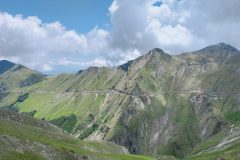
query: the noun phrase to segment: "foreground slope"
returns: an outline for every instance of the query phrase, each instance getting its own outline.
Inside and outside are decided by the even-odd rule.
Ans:
[[[62,133],[61,130],[45,122],[38,120],[36,120],[28,116],[7,111],[8,110],[0,110],[0,155],[0,159],[6,160],[9,159],[23,159],[28,160],[32,159],[37,160],[47,159],[58,160],[62,159],[77,160],[84,160],[88,159],[99,160],[123,160],[121,159],[132,160],[136,159],[143,160],[151,160],[151,158],[144,157],[140,156],[136,156],[128,155],[126,151],[123,147],[114,144],[103,142],[92,142],[82,141],[74,139],[67,135]]]
[[[232,160],[236,160],[240,159],[240,132],[239,128],[231,128],[227,135],[225,132],[225,135],[222,133],[216,135],[212,137],[207,139],[205,142],[201,143],[195,147],[192,153],[193,154],[186,159],[193,160],[217,160],[221,159]]]
[[[240,55],[238,50],[233,47],[223,43],[219,44],[210,46],[195,52],[180,54],[182,55],[172,56],[159,49],[154,49],[146,54],[115,69],[91,67],[76,74],[62,74],[57,76],[49,77],[42,81],[33,85],[21,88],[22,93],[12,93],[2,100],[1,104],[11,104],[21,112],[33,112],[34,117],[52,122],[67,131],[82,139],[111,141],[124,146],[132,153],[150,155],[157,157],[161,155],[172,155],[178,158],[182,158],[197,154],[195,158],[209,152],[201,152],[207,148],[216,146],[222,143],[224,139],[232,135],[231,129],[237,130],[240,125]],[[222,150],[221,154],[225,154],[229,150]],[[235,137],[233,142],[236,143],[239,137]],[[14,95],[15,99],[7,98]],[[217,153],[215,159],[220,157]]]

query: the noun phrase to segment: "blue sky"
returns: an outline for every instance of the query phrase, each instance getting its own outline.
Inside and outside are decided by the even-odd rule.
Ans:
[[[77,32],[86,33],[97,25],[102,28],[107,28],[109,23],[108,8],[111,4],[113,0],[22,0],[0,0],[0,11],[9,13],[13,15],[21,14],[25,17],[32,16],[38,16],[42,21],[46,23],[50,23],[54,21],[58,21],[63,24],[67,28],[76,30]]]
[[[239,49],[240,47],[239,39],[240,35],[240,0],[221,1],[217,0],[120,0],[0,0],[0,60],[5,59],[13,62],[22,64],[33,69],[40,71],[46,74],[56,74],[64,72],[76,72],[81,69],[84,69],[90,66],[100,66],[114,67],[126,62],[146,53],[153,48],[160,48],[170,54],[179,54],[183,52],[190,52],[214,44],[221,42],[227,43]]]

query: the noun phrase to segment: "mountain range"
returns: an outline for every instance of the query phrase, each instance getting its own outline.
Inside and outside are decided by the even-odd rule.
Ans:
[[[160,159],[181,159],[198,160],[240,159],[240,59],[240,50],[224,43],[219,43],[194,52],[185,53],[177,55],[171,55],[158,48],[153,49],[146,54],[115,68],[99,67],[91,67],[74,74],[62,74],[54,76],[47,76],[23,66],[6,61],[0,61],[0,107],[13,111],[26,114],[47,123],[53,124],[64,130],[69,136],[85,141],[112,142],[125,147],[131,154],[138,154]]]

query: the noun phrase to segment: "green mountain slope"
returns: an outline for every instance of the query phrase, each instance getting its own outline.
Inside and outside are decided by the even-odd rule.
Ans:
[[[137,159],[142,160],[151,160],[151,158],[140,156],[135,156],[127,154],[125,149],[122,147],[114,144],[103,142],[94,142],[82,141],[72,138],[68,135],[64,134],[57,128],[40,120],[36,120],[30,117],[24,115],[18,114],[4,110],[0,110],[0,152],[0,159],[7,160],[7,159],[11,160],[24,159],[35,159],[33,160],[42,159],[52,159],[60,160],[58,159],[79,160],[87,160],[85,159],[94,160],[119,160],[124,159],[129,160],[133,160]]]
[[[89,68],[76,74],[62,74],[57,76],[47,77],[43,80],[33,85],[20,88],[21,92],[13,92],[1,100],[1,104],[12,105],[21,112],[34,112],[34,117],[48,121],[57,125],[80,139],[111,141],[124,146],[132,153],[137,154],[150,155],[156,157],[163,155],[170,155],[180,158],[189,157],[196,154],[199,154],[190,158],[197,158],[210,153],[202,151],[209,147],[213,147],[222,143],[223,139],[231,135],[230,129],[238,130],[240,123],[240,94],[240,54],[238,50],[233,47],[226,44],[222,43],[210,46],[195,52],[181,54],[172,56],[159,49],[154,49],[142,56],[134,60],[113,69],[92,67]],[[214,157],[219,158],[230,150],[221,148],[210,152],[215,155],[215,151],[222,154]],[[231,146],[236,146],[236,151],[239,151],[237,142],[239,137],[235,137],[235,141],[231,142]]]
[[[25,67],[21,65],[16,65],[10,69],[4,73],[5,74],[0,75],[0,81],[5,84],[8,88],[9,89],[15,89],[19,87],[24,87],[32,85],[42,80],[43,76],[43,75],[35,71],[30,70],[30,69]]]
[[[0,107],[5,107],[3,106],[11,105],[17,101],[19,95],[13,94],[10,93],[16,92],[20,92],[21,89],[25,87],[30,86],[43,80],[44,78],[45,77],[41,74],[37,72],[18,64],[16,65],[15,65],[11,68],[2,74],[0,76]],[[6,100],[2,101],[3,97]]]

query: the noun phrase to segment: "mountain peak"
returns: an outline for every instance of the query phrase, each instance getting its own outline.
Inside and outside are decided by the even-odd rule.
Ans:
[[[155,60],[157,58],[163,60],[167,60],[168,62],[171,58],[171,55],[168,54],[163,51],[162,49],[158,48],[153,48],[153,49],[149,51],[145,57],[145,58],[150,57],[152,57],[148,60],[152,61],[153,58]]]
[[[230,50],[233,51],[237,51],[239,50],[234,47],[228,44],[222,42],[215,45],[217,46],[217,47],[221,49],[229,50],[230,52]]]
[[[5,60],[0,60],[0,63],[12,63],[12,62]]]
[[[200,50],[201,51],[216,52],[222,51],[227,52],[239,52],[238,49],[237,49],[234,47],[228,44],[222,42],[214,45],[211,45],[207,47]]]
[[[139,63],[137,62],[144,60],[142,61],[147,61],[151,62],[154,58],[154,62],[157,59],[167,60],[171,59],[171,55],[168,54],[163,51],[162,49],[158,48],[153,48],[153,49],[147,52],[147,54],[141,56],[136,59],[132,60],[129,61],[119,66],[118,69],[121,69],[125,71],[128,71],[130,66],[135,63]]]
[[[147,53],[149,54],[153,54],[160,53],[164,53],[164,51],[162,49],[158,48],[154,48]]]
[[[9,61],[5,60],[0,60],[0,64],[10,65],[14,66],[15,64]]]
[[[5,72],[14,66],[15,66],[15,64],[9,61],[5,60],[1,60],[0,63],[0,74],[4,73]]]

